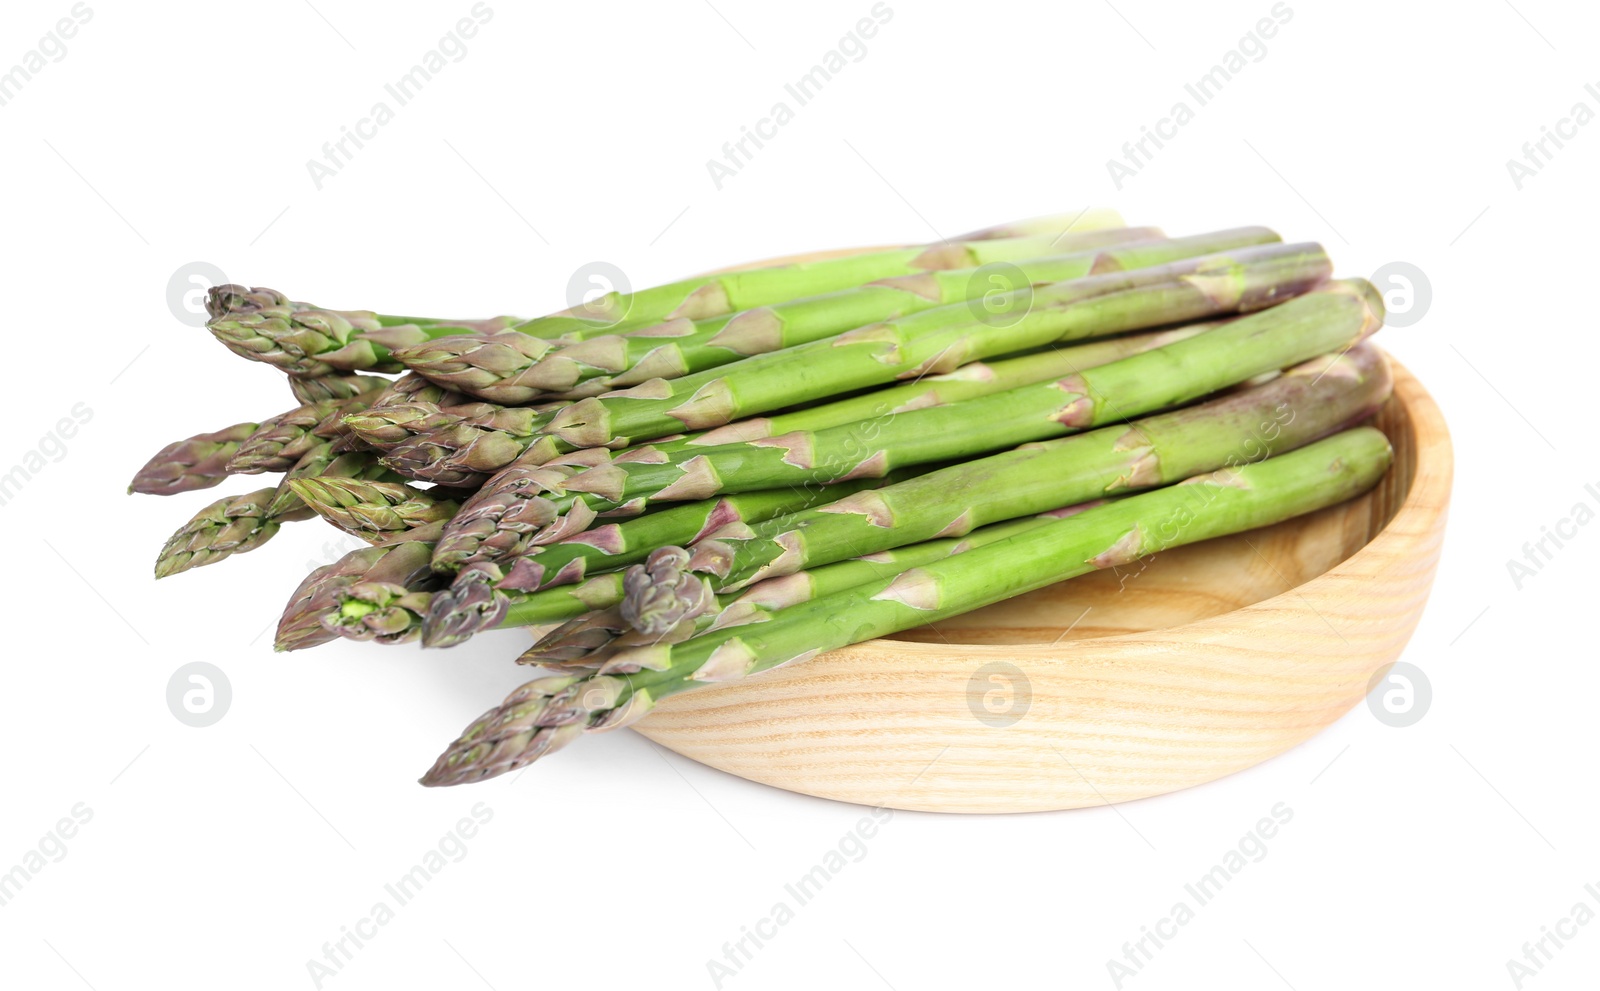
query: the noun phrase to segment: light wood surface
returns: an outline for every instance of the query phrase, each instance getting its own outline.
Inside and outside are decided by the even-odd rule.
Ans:
[[[1100,805],[1175,791],[1252,766],[1303,742],[1362,700],[1372,675],[1398,657],[1420,618],[1437,567],[1451,482],[1452,451],[1441,413],[1418,381],[1392,360],[1396,393],[1375,419],[1396,448],[1395,464],[1376,489],[1360,499],[1267,529],[1166,552],[1126,570],[1089,575],[932,626],[846,648],[742,682],[672,696],[637,727],[646,737],[709,766],[792,791],[862,804],[945,812],[1020,812]]]

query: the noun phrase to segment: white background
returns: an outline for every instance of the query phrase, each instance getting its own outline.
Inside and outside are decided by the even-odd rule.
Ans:
[[[277,371],[237,360],[168,308],[168,280],[192,261],[329,305],[452,315],[537,314],[563,306],[566,278],[583,262],[610,260],[641,286],[743,260],[827,246],[919,240],[1093,202],[1177,235],[1254,222],[1327,245],[1345,276],[1404,260],[1427,272],[1434,299],[1423,320],[1380,335],[1446,409],[1459,456],[1449,537],[1432,602],[1405,657],[1432,681],[1433,706],[1417,725],[1394,730],[1361,707],[1297,751],[1200,789],[1115,808],[997,818],[897,813],[849,866],[724,988],[1114,987],[1106,967],[1279,801],[1295,814],[1254,863],[1125,986],[1142,989],[1511,988],[1507,964],[1600,881],[1592,759],[1600,681],[1592,624],[1600,525],[1589,525],[1519,590],[1505,564],[1600,488],[1594,437],[1596,171],[1600,125],[1588,124],[1518,191],[1505,165],[1600,82],[1593,9],[1547,0],[1455,4],[1289,0],[1293,20],[1204,108],[1183,91],[1269,14],[1269,0],[938,5],[889,0],[893,19],[720,191],[705,168],[871,10],[868,0],[535,5],[489,0],[493,20],[320,191],[305,167],[470,11],[470,1],[128,5],[89,0],[91,20],[0,111],[0,225],[9,395],[0,471],[22,462],[77,402],[94,416],[4,507],[6,614],[0,872],[19,862],[79,802],[94,816],[0,913],[1,984],[19,988],[312,988],[307,966],[480,801],[494,815],[451,864],[323,987],[714,987],[706,968],[850,830],[863,810],[764,788],[658,751],[632,732],[588,739],[523,775],[464,789],[424,790],[413,781],[468,721],[519,682],[520,632],[485,636],[447,655],[348,643],[274,656],[267,630],[303,571],[343,549],[324,526],[297,524],[260,551],[156,584],[149,567],[164,536],[223,489],[165,500],[121,494],[131,472],[166,440],[283,410],[292,403]],[[204,730],[178,723],[164,701],[169,675],[196,659],[222,667],[234,692],[226,717]],[[67,0],[14,0],[0,8],[0,70],[23,58],[72,6]],[[1600,924],[1587,925],[1524,987],[1590,988],[1600,967]],[[1182,99],[1196,117],[1119,190],[1105,164]]]

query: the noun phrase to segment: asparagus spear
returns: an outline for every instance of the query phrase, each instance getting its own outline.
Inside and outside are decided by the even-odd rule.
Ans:
[[[305,404],[323,401],[348,399],[388,387],[391,381],[379,377],[359,375],[330,374],[312,377],[290,376],[289,383],[292,393],[300,403]]]
[[[842,596],[809,599],[751,623],[726,625],[678,645],[645,646],[614,655],[601,670],[607,675],[670,671],[700,681],[733,680],[747,673],[741,662],[761,657],[763,669],[863,640],[931,623],[1103,567],[1122,565],[1172,547],[1262,526],[1363,493],[1387,470],[1392,451],[1382,432],[1362,426],[1273,458],[1190,477],[1182,483],[1106,503],[1068,518],[1049,530],[1036,530],[990,545],[964,562],[946,560],[855,587]],[[1294,513],[1271,511],[1278,498],[1304,500]],[[979,573],[979,559],[1005,572]],[[1253,515],[1268,510],[1266,519]]]
[[[1266,245],[1129,272],[1114,272],[1001,295],[1023,314],[1009,327],[972,313],[964,303],[942,307],[670,381],[656,380],[609,397],[584,399],[545,417],[466,420],[414,438],[388,451],[390,463],[403,473],[450,484],[476,484],[532,447],[530,458],[544,460],[578,448],[621,447],[681,430],[714,427],[748,415],[902,379],[949,371],[969,361],[1050,344],[1261,308],[1310,288],[1327,277],[1330,263],[1321,249],[1313,245]]]
[[[459,502],[400,482],[345,477],[311,476],[288,481],[287,487],[317,514],[340,529],[358,536],[388,531],[412,530],[427,524],[448,520],[457,510]]]
[[[947,374],[934,375],[791,412],[746,419],[698,433],[654,440],[619,452],[618,459],[639,460],[730,443],[751,441],[798,431],[817,430],[918,409],[944,405],[1062,377],[1191,337],[1211,328],[1213,323],[1191,323],[1163,330],[1132,334],[1066,346],[1053,346],[1037,352],[993,362],[971,362]],[[563,463],[561,457],[548,463]]]
[[[268,516],[267,509],[278,493],[277,487],[268,487],[240,496],[224,497],[206,507],[168,539],[158,556],[154,574],[158,579],[218,561],[232,554],[249,551],[269,540],[284,522],[313,516],[310,509],[301,507],[276,516]]]
[[[667,544],[685,544],[738,520],[749,524],[819,504],[842,495],[888,483],[892,479],[861,479],[827,490],[794,488],[755,492],[673,506],[645,516],[587,529],[591,517],[581,517],[583,531],[566,540],[531,548],[515,514],[517,507],[513,494],[503,492],[503,499],[473,500],[450,521],[434,552],[434,570],[447,573],[466,563],[449,592],[434,595],[427,616],[424,645],[436,647],[453,646],[478,631],[496,625],[525,625],[564,621],[604,600],[607,605],[621,600],[621,581],[585,584],[577,588],[519,595],[548,586],[583,583],[588,574],[624,568],[644,559],[654,548]],[[510,574],[503,574],[495,560],[516,561]],[[480,557],[486,552],[483,536],[496,553],[494,559]],[[515,620],[506,620],[508,609],[516,612]],[[548,466],[533,471],[549,473]]]
[[[1381,325],[1381,301],[1369,284],[1360,281],[1335,283],[1267,311],[1233,321],[1209,332],[1061,379],[945,406],[914,410],[882,419],[660,458],[606,464],[575,473],[544,467],[517,470],[526,484],[496,502],[516,509],[517,532],[500,541],[492,559],[463,568],[447,592],[433,597],[424,634],[425,644],[452,645],[505,620],[513,601],[504,593],[572,579],[540,563],[511,565],[514,578],[502,581],[503,556],[513,547],[553,540],[540,526],[553,526],[562,537],[587,527],[597,512],[635,513],[656,502],[785,485],[825,492],[829,482],[879,476],[889,469],[981,453],[1117,421],[1187,401],[1315,355],[1350,347]],[[930,509],[915,519],[938,523],[900,541],[881,533],[881,548],[955,532],[987,512],[996,520],[1094,496],[1082,490],[1085,476],[1068,474],[1057,488],[1050,487],[1060,469],[1033,472],[1026,466],[1044,455],[1012,455],[938,473],[958,487],[919,486],[909,505],[930,499]],[[735,588],[749,579],[798,570],[809,546],[795,532],[762,530],[733,561],[728,543],[711,544],[696,554],[696,569],[728,578],[718,587]],[[819,537],[812,554],[829,547],[832,560],[868,551],[874,528],[894,526],[896,505],[882,505],[868,493],[857,493],[828,514],[826,534],[847,533],[832,544]],[[1115,428],[1069,450],[1099,454],[1087,477],[1133,465],[1160,477],[1161,461]],[[1349,415],[1339,398],[1345,379],[1364,367],[1359,357],[1339,366],[1340,374],[1319,389],[1325,415]],[[603,581],[585,587],[581,598],[548,589],[531,598],[570,610],[614,591]],[[1295,396],[1304,380],[1298,377],[1260,393],[1281,400]],[[1206,408],[1206,413],[1228,423],[1245,401]],[[1154,429],[1181,435],[1189,417],[1157,421]],[[1036,503],[1004,502],[1010,488],[1039,493]],[[968,505],[961,496],[973,488],[999,506]],[[1317,428],[1305,440],[1331,428],[1314,413],[1301,421]],[[1212,432],[1212,444],[1238,444],[1237,433]],[[1215,457],[1214,450],[1197,445],[1186,454]],[[1313,370],[1319,384],[1331,364]],[[1367,375],[1375,390],[1387,380]]]
[[[205,302],[208,318],[215,319],[279,310],[325,312],[371,319],[384,327],[410,325],[424,326],[445,325],[453,326],[503,323],[507,326],[522,322],[520,318],[507,316],[485,320],[462,320],[382,314],[377,314],[370,311],[340,311],[306,302],[294,301],[279,291],[264,287],[247,287],[235,284],[225,284],[209,288]]]
[[[696,277],[631,293],[611,292],[560,312],[518,325],[517,330],[538,338],[580,340],[590,334],[625,330],[679,318],[699,320],[855,286],[880,279],[923,272],[973,267],[1075,250],[1080,239],[1093,238],[1098,231],[1124,226],[1114,211],[1087,210],[1067,234],[1053,232],[1008,238],[985,237],[969,241],[944,241],[932,245],[858,253],[816,261],[764,267]]]
[[[575,447],[617,446],[679,430],[718,426],[745,415],[916,376],[953,370],[967,361],[1045,345],[1259,308],[1325,280],[1330,268],[1325,254],[1315,245],[1268,245],[1203,256],[1129,272],[1113,272],[1000,294],[990,301],[994,308],[1011,314],[1005,321],[974,313],[964,302],[928,310],[900,320],[863,327],[843,335],[752,358],[670,382],[655,380],[613,397],[586,399],[556,413],[541,431]]]
[[[214,287],[208,300],[208,329],[226,348],[247,359],[269,363],[296,377],[311,378],[364,371],[399,372],[405,368],[391,357],[391,350],[449,334],[505,332],[518,323],[514,317],[500,317],[483,320],[421,320],[376,314],[370,311],[324,309],[288,300],[279,293],[261,288],[238,293],[242,287]]]
[[[294,305],[283,293],[264,287],[250,287],[234,284],[225,284],[212,287],[207,291],[205,305],[209,319],[216,319],[236,313],[241,314]]]
[[[1122,227],[1122,220],[1114,210],[1085,208],[1072,212],[1025,219],[982,229],[956,237],[954,241],[985,240],[1049,234],[1057,238]],[[225,284],[208,289],[205,305],[210,318],[291,306],[303,309],[319,310],[326,309],[309,303],[296,303],[278,291],[262,287],[251,288],[235,284]],[[428,325],[459,322],[445,319],[386,315],[375,315],[383,325],[407,324]],[[516,318],[502,318],[517,323]]]
[[[344,399],[331,399],[308,403],[262,421],[254,432],[240,444],[227,465],[229,473],[254,474],[289,470],[305,453],[326,441],[335,439],[347,432],[342,417],[364,408],[367,401],[379,394],[375,392]]]
[[[806,298],[687,326],[661,325],[658,340],[649,329],[620,338],[594,338],[546,356],[524,379],[529,383],[576,400],[638,385],[656,378],[673,379],[752,356],[812,342],[849,330],[960,302],[979,309],[1003,291],[1050,284],[1107,272],[1141,269],[1233,248],[1279,242],[1279,236],[1264,227],[1248,227],[1171,240],[1152,239],[1153,229],[1123,229],[1129,239],[1114,246],[1020,261],[1013,265],[957,270],[884,280],[839,293]]]
[[[1184,483],[1117,500],[978,549],[841,592],[812,599],[773,613],[764,622],[715,631],[677,644],[614,654],[600,673],[542,678],[525,684],[467,728],[422,778],[423,785],[437,786],[481,780],[521,767],[589,732],[626,727],[646,715],[661,698],[705,684],[735,680],[832,649],[943,619],[1104,567],[1122,564],[1165,549],[1270,524],[1342,501],[1369,489],[1385,471],[1391,458],[1388,443],[1378,430],[1359,428],[1262,462],[1191,478]]]
[[[976,397],[1064,376],[1201,333],[1208,325],[1193,325],[1058,348],[990,364],[975,361],[946,375],[938,375],[787,414],[752,419],[676,440],[656,442],[618,454],[623,459],[647,458],[736,441],[748,441],[799,430],[815,430]],[[434,561],[435,569],[452,573],[474,562],[503,563],[525,560],[537,528],[524,525],[525,513],[538,519],[545,493],[539,467],[518,465],[507,468],[465,502],[447,528]],[[518,579],[518,588],[542,587],[567,574],[568,561],[543,556],[562,544],[548,543],[551,549],[513,570],[537,581]],[[633,563],[590,561],[583,574]],[[653,520],[691,507],[673,507],[650,515]],[[674,538],[649,538],[644,547],[674,542]],[[828,499],[841,497],[849,490],[835,489]],[[564,476],[571,474],[564,465],[555,466]],[[541,566],[537,574],[530,570],[535,563]]]
[[[247,421],[213,432],[203,433],[166,445],[137,472],[128,488],[128,493],[167,495],[212,487],[228,475],[227,465],[243,443],[257,431],[259,424]]]
[[[1084,250],[983,269],[960,269],[891,278],[831,293],[800,298],[697,322],[682,318],[621,334],[591,336],[565,347],[542,340],[507,336],[443,338],[396,352],[396,358],[433,381],[501,404],[518,405],[544,394],[561,394],[571,398],[598,394],[657,378],[675,378],[751,356],[817,340],[854,328],[991,293],[998,284],[1010,289],[1080,277],[1096,272],[1147,267],[1182,258],[1280,239],[1266,228],[1248,228],[1168,241],[1155,228],[1125,228],[1096,233],[1097,244]]]
[[[424,588],[415,588],[399,582],[364,581],[348,585],[332,595],[333,602],[320,613],[323,628],[341,638],[361,641],[370,640],[385,644],[405,643],[415,639],[422,614],[426,611],[432,592]],[[410,585],[426,586],[438,582],[436,576],[418,576]]]
[[[408,372],[387,383],[385,389],[371,398],[370,407],[377,408],[407,402],[427,402],[442,406],[453,406],[473,402],[472,397],[437,385],[413,372]]]
[[[537,548],[508,580],[538,585],[538,575],[549,569],[549,582],[570,586],[529,595],[494,587],[502,574],[491,565],[476,565],[472,578],[462,583],[448,603],[439,603],[429,621],[429,646],[450,646],[458,642],[453,631],[458,625],[469,628],[461,639],[486,626],[524,626],[563,622],[591,608],[619,603],[623,593],[621,568],[644,559],[657,545],[688,543],[733,521],[758,522],[773,516],[812,506],[843,493],[883,484],[889,480],[862,480],[837,487],[839,491],[774,490],[675,506],[650,515],[590,530],[571,541]],[[433,593],[448,579],[431,571],[405,587],[388,580],[377,582],[384,588],[372,591],[386,603],[378,619],[370,618],[374,599],[351,594],[331,603],[321,599],[307,606],[324,610],[324,619],[298,617],[285,612],[285,622],[296,628],[322,625],[365,639],[381,620],[384,643],[407,643],[421,633],[430,600],[437,602],[443,593]],[[615,570],[589,583],[583,580],[587,571]]]
[[[345,417],[343,423],[366,445],[385,452],[395,469],[408,477],[459,485],[474,485],[486,479],[478,472],[434,468],[435,452],[477,450],[480,458],[499,457],[514,449],[507,438],[527,429],[571,403],[556,401],[535,406],[511,407],[463,398],[459,405],[442,405],[421,398],[371,406]]]
[[[840,561],[766,581],[740,591],[716,595],[714,607],[697,616],[690,611],[697,600],[677,604],[681,615],[677,623],[663,630],[660,623],[640,624],[626,616],[621,605],[594,610],[546,633],[517,662],[573,670],[596,670],[612,651],[636,646],[681,642],[701,633],[754,621],[783,608],[890,576],[905,570],[992,543],[1100,504],[1101,499],[986,526],[960,537],[936,539]],[[673,585],[684,581],[680,574],[665,573]]]
[[[347,599],[360,597],[366,590],[359,585],[397,586],[411,592],[427,592],[426,583],[437,580],[429,566],[434,541],[443,528],[435,522],[415,530],[396,532],[383,542],[351,552],[334,563],[314,570],[297,588],[276,628],[275,649],[281,651],[305,649],[346,636],[356,636],[358,629],[370,630],[381,642],[388,615],[385,608],[367,610],[360,616],[345,618],[341,609]],[[402,608],[403,595],[391,598],[386,605]]]
[[[396,644],[413,641],[422,631],[429,604],[447,578],[431,569],[418,569],[409,563],[398,573],[392,560],[383,571],[368,571],[374,561],[391,560],[384,554],[367,554],[363,548],[306,581],[281,617],[278,650],[303,649],[340,636]],[[754,522],[831,497],[817,492],[775,491],[677,506],[614,528],[602,527],[570,545],[554,545],[546,550],[563,562],[559,570],[567,582],[580,581],[586,567],[620,568],[644,557],[656,544],[646,541],[683,543],[737,519]],[[484,580],[466,585],[450,607],[472,621],[473,632],[485,625],[532,625],[561,622],[588,609],[622,601],[624,575],[618,571],[578,585],[511,599]],[[423,549],[431,555],[444,521],[435,521],[401,534],[361,532],[363,538],[404,542],[404,562]],[[435,638],[429,646],[449,646],[450,617],[434,620]],[[864,480],[838,488],[851,491],[879,484],[884,480]],[[484,624],[478,614],[492,611],[496,619]]]
[[[585,553],[577,569],[571,556],[575,549],[589,550],[586,536],[556,542],[558,535],[527,525],[550,511],[544,494],[551,483],[551,468],[514,466],[469,499],[447,527],[433,561],[436,570],[464,572],[448,593],[434,596],[425,645],[450,646],[489,626],[544,623],[570,619],[598,601],[616,602],[621,584],[598,580],[570,593],[551,590],[527,597],[517,593],[583,580],[585,575],[631,564],[655,545],[695,539],[670,537],[656,527],[683,512],[690,531],[699,536],[702,507],[718,504],[716,500],[659,510],[640,521],[625,521],[595,530],[594,545],[603,545],[619,538],[628,551],[618,556]],[[817,429],[973,397],[1059,377],[1198,334],[1207,326],[1200,324],[1066,347],[988,365],[973,362],[952,373],[789,414],[746,421],[676,442],[631,449],[629,455],[645,458],[720,440],[755,439],[801,429]],[[795,490],[810,501],[840,498],[866,479],[828,487]],[[570,512],[562,520],[582,530],[588,523]],[[738,516],[748,524],[768,517],[745,511]],[[510,574],[502,574],[500,564],[511,564]]]
[[[653,550],[644,563],[630,567],[624,576],[623,600],[619,607],[622,619],[631,627],[647,634],[662,635],[683,621],[699,616],[716,605],[715,595],[709,584],[688,571],[689,553],[680,547],[668,546]]]
[[[290,487],[297,480],[316,477],[369,478],[389,474],[371,455],[361,452],[335,456],[328,441],[308,450],[288,472],[281,484],[240,496],[226,497],[206,506],[168,540],[157,557],[156,572],[158,579],[216,562],[234,554],[254,550],[272,538],[284,523],[313,518],[315,514]]]
[[[1201,332],[1208,324],[1194,323],[1152,332],[1129,334],[1067,346],[1054,346],[1001,362],[971,362],[949,373],[926,376],[895,386],[772,417],[756,417],[698,433],[670,435],[626,449],[626,456],[634,457],[775,435],[797,429],[818,429],[885,413],[963,399],[1065,374],[1070,370],[1109,361]],[[511,412],[499,403],[475,403],[468,397],[429,383],[411,372],[375,399],[360,415],[347,416],[347,423],[366,446],[396,453],[398,467],[430,463],[425,445],[447,441],[464,447],[476,443],[497,446],[513,444],[516,431],[530,429],[549,413],[568,404],[562,401],[521,408],[527,412]],[[552,457],[543,450],[529,464],[560,464],[579,456],[599,456],[606,448],[579,449]],[[457,478],[470,478],[470,473],[458,472]],[[405,450],[412,443],[418,450]]]
[[[882,479],[861,478],[826,487],[794,487],[748,492],[675,505],[638,517],[591,527],[559,541],[534,546],[526,541],[535,535],[524,528],[519,540],[518,521],[494,516],[494,501],[463,509],[447,527],[434,556],[434,569],[449,574],[462,565],[481,567],[499,558],[512,566],[503,581],[495,574],[500,588],[517,591],[529,591],[581,581],[590,574],[619,569],[641,561],[650,550],[661,545],[689,543],[734,523],[752,524],[826,503],[838,498],[915,475],[907,470]],[[486,533],[494,545],[495,558],[485,558],[483,544],[469,535]]]
[[[715,588],[726,592],[781,575],[899,546],[963,533],[974,527],[1123,491],[1151,486],[1303,444],[1368,414],[1386,398],[1391,383],[1380,354],[1359,345],[1346,354],[1315,357],[1266,384],[1182,410],[969,461],[920,476],[834,498],[832,486],[819,489],[830,502],[759,522],[736,520],[693,543],[692,570],[713,576]],[[492,626],[550,622],[616,603],[617,582],[595,581],[569,594],[554,586],[583,578],[551,570],[569,543],[555,543],[517,560],[503,581],[497,565],[476,564],[463,569],[449,591],[435,595],[423,636],[428,645],[450,646]],[[610,526],[650,534],[649,517]],[[1138,380],[1138,368],[1123,370],[1129,380]],[[642,600],[631,606],[636,613],[649,612]],[[517,593],[541,587],[545,589],[528,596]]]
[[[619,606],[625,595],[625,573],[621,570],[602,573],[578,582],[554,586],[533,592],[507,592],[482,581],[457,582],[447,591],[436,592],[422,628],[424,646],[453,647],[483,629],[557,624],[570,620],[592,610]],[[448,594],[454,598],[453,604],[447,609],[437,601]]]
[[[468,400],[446,407],[426,400],[404,399],[370,407],[347,416],[343,422],[365,443],[377,450],[386,451],[409,439],[476,416],[499,416],[502,423],[510,422],[505,418],[519,416],[527,418],[537,415],[519,408],[510,409],[493,404]]]
[[[1375,289],[1362,279],[1334,283],[1266,311],[1232,321],[1206,333],[1053,382],[1019,388],[950,405],[917,410],[875,420],[645,460],[615,460],[560,478],[545,477],[547,524],[571,530],[560,518],[579,503],[583,513],[637,513],[653,503],[791,485],[820,485],[861,477],[880,477],[891,469],[961,458],[1070,433],[1185,402],[1284,366],[1354,345],[1381,325],[1382,303]],[[526,526],[538,526],[538,509],[530,498],[522,517]]]
[[[379,408],[389,405],[417,401],[433,402],[448,405],[470,402],[471,398],[436,385],[417,375],[409,372],[393,380],[384,380],[384,387],[363,398],[364,404],[359,406],[353,405],[349,411],[351,415],[372,408]],[[336,454],[357,450],[371,450],[372,446],[364,440],[341,419],[333,443]]]
[[[223,345],[242,357],[272,364],[293,375],[312,376],[363,371],[396,372],[404,369],[391,352],[451,334],[487,334],[510,330],[530,337],[581,339],[584,334],[629,324],[638,326],[680,316],[697,319],[760,306],[799,296],[831,291],[884,277],[1018,259],[1067,248],[1050,246],[1058,238],[1039,235],[885,251],[690,279],[629,294],[613,292],[557,314],[519,323],[509,319],[424,321],[379,315],[370,311],[323,309],[292,301],[268,289],[213,288],[208,329]],[[1121,224],[1114,215],[1090,215],[1077,226],[1084,231]]]
[[[1186,408],[981,458],[754,525],[732,524],[697,543],[691,568],[711,575],[717,588],[724,592],[841,559],[944,536],[954,536],[995,521],[1035,513],[1055,505],[1172,483],[1185,477],[1290,450],[1372,414],[1388,396],[1392,383],[1381,354],[1363,343],[1345,353],[1316,357],[1264,384]],[[685,584],[669,576],[670,588]]]
[[[361,451],[341,453],[335,450],[335,442],[326,442],[309,450],[285,475],[278,485],[276,498],[267,506],[268,517],[278,517],[291,510],[307,506],[293,487],[294,482],[307,479],[343,479],[377,481],[397,481],[398,477],[384,467],[371,452]]]
[[[501,324],[508,328],[536,321],[499,316],[492,320],[460,320],[380,314],[369,311],[338,311],[312,303],[297,303],[279,291],[261,287],[252,288],[228,283],[206,291],[206,315],[214,320],[267,311],[290,311],[292,315],[304,311],[324,312],[373,320],[381,327],[423,327],[481,325],[487,330]],[[955,237],[955,242],[972,242],[1048,235],[1053,243],[1073,243],[1072,239],[1124,226],[1117,211],[1087,209],[1013,221]],[[670,295],[671,287],[659,287],[639,295]],[[762,283],[773,283],[774,274],[762,276]],[[589,307],[577,307],[586,315]],[[821,277],[830,277],[830,272],[824,272]],[[775,266],[759,266],[770,270]]]
[[[427,402],[416,401],[371,408],[345,419],[345,424],[367,444],[384,452],[387,463],[402,475],[418,479],[459,486],[475,486],[487,480],[488,474],[456,466],[461,461],[510,463],[525,446],[511,438],[527,434],[545,413],[530,407],[505,407],[480,401],[446,408]],[[440,463],[443,458],[454,459],[450,467]]]

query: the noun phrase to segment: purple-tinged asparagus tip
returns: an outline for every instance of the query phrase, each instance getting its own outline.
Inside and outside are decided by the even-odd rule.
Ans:
[[[422,641],[425,647],[451,647],[461,644],[477,633],[497,626],[504,618],[510,602],[507,596],[494,587],[500,576],[500,569],[494,564],[478,563],[461,570],[448,589],[435,593],[423,618]]]
[[[621,605],[622,618],[634,629],[648,635],[664,634],[684,620],[703,614],[715,607],[716,597],[709,582],[688,570],[692,557],[683,548],[667,546],[654,550],[643,564],[630,567],[624,578],[625,596]]]
[[[606,728],[612,718],[642,707],[632,704],[635,698],[648,703],[649,694],[635,694],[623,699],[628,687],[625,679],[605,676],[583,677],[561,676],[537,679],[517,688],[497,707],[483,714],[442,754],[419,782],[430,787],[454,785],[484,780],[515,770],[563,747],[588,730]]]
[[[207,488],[215,485],[229,474],[229,463],[245,440],[255,433],[260,424],[245,422],[214,432],[201,434],[166,445],[136,473],[127,490],[131,493],[166,495]]]
[[[247,287],[235,284],[225,284],[207,289],[205,305],[209,318],[216,319],[257,312],[266,309],[292,305],[292,301],[282,293],[263,287]]]

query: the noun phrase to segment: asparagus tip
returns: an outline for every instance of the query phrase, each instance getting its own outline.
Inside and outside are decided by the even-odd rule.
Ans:
[[[698,616],[715,607],[716,599],[709,582],[688,570],[692,555],[681,547],[667,546],[655,549],[643,564],[629,567],[624,579],[625,594],[621,607],[621,615],[634,630],[647,635],[664,634],[684,620]]]
[[[459,645],[477,633],[495,626],[503,619],[510,604],[509,598],[494,586],[500,570],[492,564],[479,563],[462,570],[447,589],[434,594],[423,617],[422,630],[422,646],[445,648]]]

